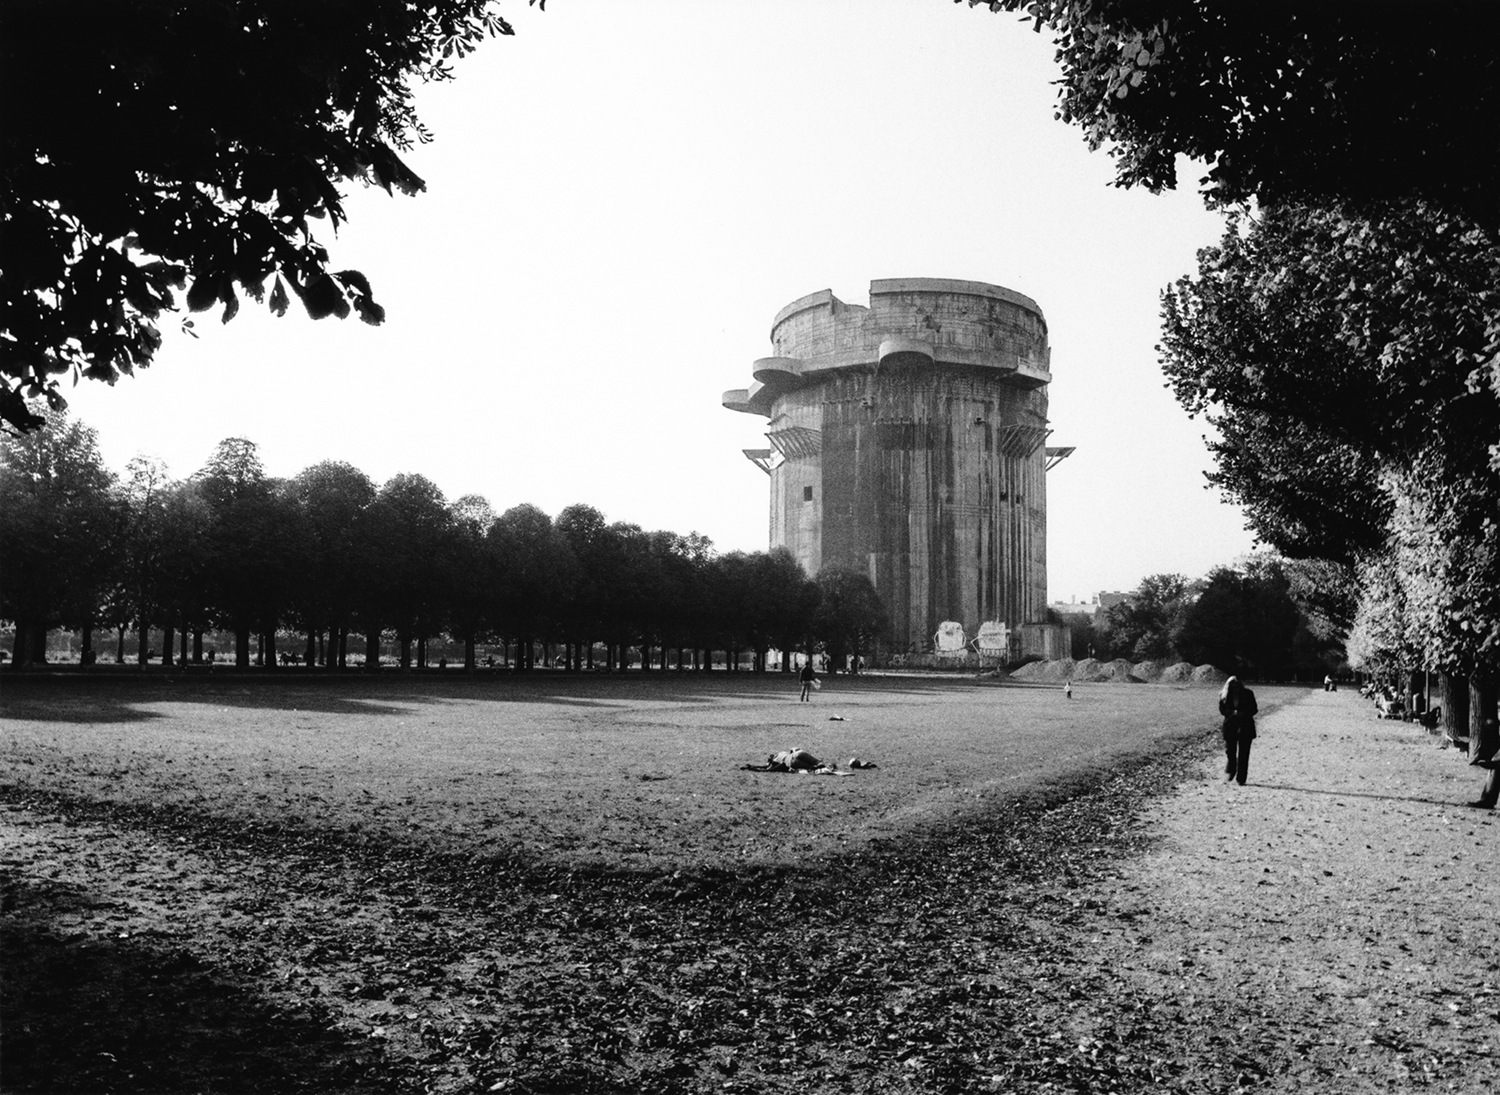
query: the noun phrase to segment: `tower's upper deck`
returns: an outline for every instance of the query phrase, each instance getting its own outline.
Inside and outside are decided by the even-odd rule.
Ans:
[[[1051,381],[1046,322],[1037,303],[1024,295],[994,284],[950,279],[906,278],[872,281],[869,307],[845,304],[827,290],[805,296],[784,307],[775,318],[770,334],[775,356],[757,360],[752,367],[754,382],[749,388],[725,391],[722,404],[730,409],[769,416],[776,397],[816,382],[832,371],[890,364],[976,367],[1004,372],[1020,387],[1038,387]]]

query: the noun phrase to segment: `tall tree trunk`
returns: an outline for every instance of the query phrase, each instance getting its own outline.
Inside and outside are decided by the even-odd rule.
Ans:
[[[246,626],[238,626],[234,631],[236,648],[235,663],[237,668],[248,669],[251,663],[250,640],[250,629]]]
[[[174,631],[172,614],[168,613],[163,629],[163,646],[161,656],[161,661],[164,668],[173,664]]]
[[[278,665],[278,656],[275,630],[264,632],[261,643],[266,669],[276,669]]]
[[[1440,690],[1442,709],[1442,725],[1445,738],[1454,744],[1467,746],[1469,717],[1469,681],[1467,676],[1455,672],[1444,670],[1440,677]]]
[[[193,630],[193,650],[192,659],[195,664],[200,664],[204,661],[203,646],[203,629],[195,627]]]
[[[365,672],[378,673],[380,669],[381,644],[379,631],[365,631]]]
[[[148,656],[149,626],[143,617],[138,623],[137,632],[138,647],[137,652],[137,664],[142,667],[148,663]]]
[[[408,633],[398,631],[397,637],[398,651],[398,663],[399,671],[403,673],[410,673],[412,665],[412,639]]]
[[[307,641],[304,659],[305,665],[310,669],[318,665],[318,648],[321,637],[321,627],[308,629]]]
[[[477,667],[476,644],[472,633],[465,635],[464,644],[464,672],[471,675],[476,672]]]
[[[189,629],[186,619],[184,618],[179,634],[180,638],[180,647],[179,664],[185,668],[189,660]]]
[[[92,618],[85,621],[82,633],[82,642],[79,662],[83,665],[93,665],[96,659],[94,650],[93,637],[94,624]]]
[[[1469,718],[1468,753],[1471,763],[1492,760],[1500,749],[1500,731],[1497,727],[1497,701],[1500,697],[1500,688],[1495,677],[1487,671],[1479,670],[1469,679]]]
[[[117,664],[123,665],[125,661],[125,647],[126,629],[125,625],[120,625],[118,629],[117,640]]]
[[[25,617],[18,617],[15,622],[15,638],[11,658],[11,665],[16,668],[23,668],[32,664],[34,657],[33,649],[34,639],[34,626],[31,620]]]

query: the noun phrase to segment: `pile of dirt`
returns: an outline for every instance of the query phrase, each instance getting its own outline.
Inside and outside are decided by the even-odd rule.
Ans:
[[[1109,679],[1120,682],[1141,683],[1143,679],[1135,672],[1135,667],[1129,660],[1122,658],[1117,658],[1101,666],[1101,672],[1109,674]]]
[[[1134,676],[1143,682],[1151,683],[1158,680],[1166,667],[1161,661],[1147,659],[1135,665],[1133,671]]]
[[[1075,662],[1072,680],[1084,682],[1102,682],[1110,680],[1111,676],[1105,671],[1105,664],[1091,657]]]
[[[1032,661],[1010,673],[1013,679],[1035,682],[1059,682],[1074,678],[1075,664],[1072,659]]]
[[[1030,662],[1010,673],[1011,679],[1036,683],[1060,683],[1069,680],[1084,683],[1142,683],[1219,685],[1229,676],[1222,670],[1210,664],[1196,666],[1184,661],[1166,665],[1159,661],[1148,660],[1135,664],[1122,657],[1106,662],[1088,658],[1082,660],[1064,659]]]

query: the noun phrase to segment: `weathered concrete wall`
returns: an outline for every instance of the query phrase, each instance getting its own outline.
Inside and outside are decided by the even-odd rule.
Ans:
[[[853,566],[869,574],[891,615],[887,653],[928,652],[939,623],[958,620],[971,639],[984,621],[1002,621],[1012,628],[1044,618],[1046,601],[1045,447],[1049,353],[1045,321],[1033,301],[997,286],[931,279],[897,279],[872,283],[870,308],[845,305],[826,291],[797,300],[778,314],[771,334],[776,356],[755,363],[756,387],[725,393],[724,405],[769,417],[767,436],[781,461],[771,469],[771,545],[787,547],[812,575],[829,565]]]

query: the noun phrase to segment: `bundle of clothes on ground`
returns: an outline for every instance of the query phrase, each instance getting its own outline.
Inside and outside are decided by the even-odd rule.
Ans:
[[[802,747],[795,747],[769,755],[765,764],[745,764],[743,770],[770,772],[787,772],[847,776],[853,773],[839,767],[836,762],[824,762]],[[864,761],[857,757],[852,757],[847,766],[848,770],[869,769],[877,767],[873,762]]]

